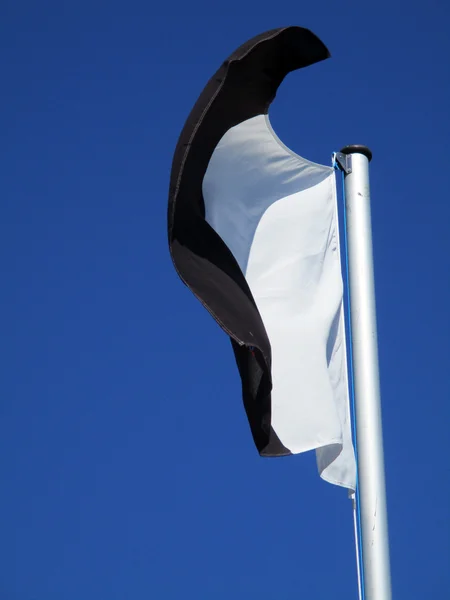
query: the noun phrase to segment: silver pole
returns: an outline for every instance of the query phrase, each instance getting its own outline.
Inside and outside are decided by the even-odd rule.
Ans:
[[[390,566],[383,447],[378,357],[371,220],[369,178],[369,162],[372,156],[370,150],[363,146],[346,146],[340,153],[346,161],[345,188],[346,203],[351,327],[352,331],[353,365],[356,418],[356,430],[358,461],[358,479],[361,519],[363,571],[365,600],[391,600]]]

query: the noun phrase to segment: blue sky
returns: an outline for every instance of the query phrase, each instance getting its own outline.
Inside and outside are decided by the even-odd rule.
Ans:
[[[152,9],[149,2],[4,2],[0,9],[1,79],[1,325],[0,454],[2,491],[0,501],[0,598],[6,600],[242,599],[350,599],[357,595],[351,508],[345,492],[319,480],[313,454],[273,460],[260,458],[254,449],[240,397],[240,383],[228,339],[176,276],[167,249],[166,214],[168,183],[173,151],[184,121],[206,81],[229,53],[251,36],[277,26],[294,24],[309,27],[328,45],[334,58],[287,77],[271,110],[271,122],[284,143],[307,158],[328,165],[331,153],[349,143],[366,143],[372,148],[371,181],[381,377],[393,588],[396,599],[443,598],[450,587],[450,473],[449,468],[450,272],[448,175],[450,128],[449,35],[450,6],[445,0],[424,2],[228,2],[226,8],[207,2],[176,3]]]

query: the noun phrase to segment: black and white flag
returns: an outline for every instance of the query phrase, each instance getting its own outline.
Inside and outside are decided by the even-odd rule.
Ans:
[[[181,278],[230,337],[242,381],[244,403],[255,443],[262,456],[281,456],[315,449],[320,475],[328,481],[354,490],[356,473],[350,426],[342,281],[337,210],[335,174],[333,168],[313,163],[294,153],[279,140],[271,127],[268,110],[283,79],[290,72],[328,58],[328,49],[311,31],[298,27],[288,27],[267,32],[248,41],[230,56],[206,85],[188,118],[176,148],[171,175],[168,218],[169,245],[175,268]]]

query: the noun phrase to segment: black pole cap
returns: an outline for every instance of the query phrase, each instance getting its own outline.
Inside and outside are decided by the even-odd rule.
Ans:
[[[370,149],[366,146],[362,145],[355,144],[357,145],[349,145],[342,148],[340,152],[346,155],[357,153],[361,154],[367,157],[369,162],[371,161],[372,157],[372,153]]]

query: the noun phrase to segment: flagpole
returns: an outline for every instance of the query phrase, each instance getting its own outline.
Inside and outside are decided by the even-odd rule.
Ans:
[[[358,459],[358,484],[359,492],[364,600],[391,600],[390,566],[384,464],[379,375],[373,259],[369,178],[369,163],[373,155],[367,147],[354,145],[343,148],[340,154],[341,162],[345,163],[344,174],[350,298],[350,307],[353,371],[355,400],[357,453]]]

